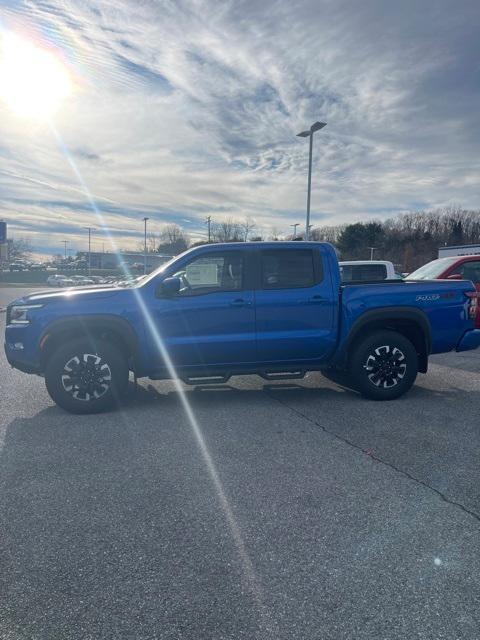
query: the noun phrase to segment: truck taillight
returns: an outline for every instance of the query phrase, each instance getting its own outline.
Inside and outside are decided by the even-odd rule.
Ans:
[[[478,305],[478,298],[479,294],[476,292],[469,293],[466,294],[469,298],[469,302],[468,313],[470,319],[474,319],[477,317]]]

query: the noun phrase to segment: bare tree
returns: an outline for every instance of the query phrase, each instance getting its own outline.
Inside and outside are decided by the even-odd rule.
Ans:
[[[335,226],[328,226],[316,227],[311,230],[310,236],[312,240],[322,242],[329,242],[335,244],[340,236],[344,230],[346,225],[339,225]]]
[[[280,234],[278,227],[274,226],[272,226],[269,238],[269,240],[275,241],[279,241],[281,239]]]
[[[170,255],[174,255],[185,251],[189,245],[189,237],[180,226],[173,223],[165,225],[159,235],[160,241],[156,250],[160,253],[166,253]]]
[[[156,252],[159,241],[156,234],[152,231],[147,237],[147,251],[151,253]]]
[[[147,253],[153,253],[157,252],[157,248],[160,240],[158,236],[153,231],[147,235],[147,240],[146,245],[147,249]],[[142,240],[138,242],[138,251],[143,253],[145,249],[145,242],[142,238]]]
[[[254,231],[256,227],[256,223],[254,219],[248,216],[244,219],[244,221],[240,223],[240,227],[244,235],[244,241],[247,242],[249,238],[250,233]]]
[[[244,238],[244,234],[241,223],[231,218],[228,218],[221,222],[217,222],[213,227],[212,236],[215,242],[239,242]]]
[[[31,243],[29,238],[23,237],[17,239],[13,239],[9,245],[9,259],[14,260],[29,259],[32,251]]]

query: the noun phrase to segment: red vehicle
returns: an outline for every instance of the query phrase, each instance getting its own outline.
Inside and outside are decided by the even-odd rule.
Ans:
[[[428,280],[441,279],[464,280],[472,281],[476,289],[480,294],[480,255],[467,255],[465,256],[452,256],[438,259],[430,262],[408,275],[405,280]],[[480,328],[480,306],[476,320],[476,328]]]

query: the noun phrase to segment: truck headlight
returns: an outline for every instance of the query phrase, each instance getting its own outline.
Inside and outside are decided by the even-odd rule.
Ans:
[[[10,308],[9,317],[8,319],[10,324],[20,324],[25,325],[30,323],[29,310],[40,308],[44,305],[40,304],[36,304],[34,305],[15,305]]]

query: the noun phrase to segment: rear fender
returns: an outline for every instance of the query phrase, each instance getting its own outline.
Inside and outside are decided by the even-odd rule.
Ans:
[[[432,340],[430,323],[425,313],[421,310],[409,307],[388,307],[388,308],[366,311],[354,322],[336,358],[336,366],[346,367],[348,363],[348,358],[355,342],[372,331],[390,329],[401,333],[411,340],[416,348],[419,358],[419,371],[426,373],[428,368],[428,357],[431,351]]]

